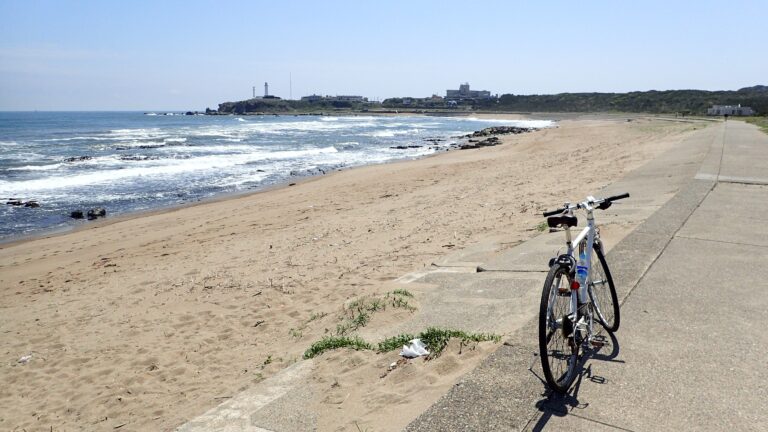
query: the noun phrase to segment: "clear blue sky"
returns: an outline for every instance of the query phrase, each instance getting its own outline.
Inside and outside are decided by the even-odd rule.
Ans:
[[[526,94],[589,91],[614,92],[657,89],[731,89],[768,83],[768,1],[537,1],[263,1],[73,1],[0,0],[0,110],[131,110],[215,108],[219,102],[249,98],[254,84],[259,94],[268,80],[272,94],[288,98],[290,73],[294,98],[310,94],[358,94],[373,98],[438,95],[466,80],[475,88],[498,93]]]

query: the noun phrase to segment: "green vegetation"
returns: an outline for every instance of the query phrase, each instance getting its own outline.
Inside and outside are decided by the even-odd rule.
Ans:
[[[307,321],[307,323],[323,318],[323,317],[327,316],[327,313],[323,312],[319,312],[321,313],[312,313]]]
[[[537,224],[535,229],[538,231],[542,232],[546,231],[549,227],[547,221],[543,221],[538,224]]]
[[[370,321],[372,313],[379,311],[385,310],[388,306],[405,309],[411,311],[415,310],[404,297],[414,297],[411,293],[406,290],[397,290],[388,293],[383,297],[364,297],[350,302],[344,309],[341,317],[341,321],[336,327],[335,334],[338,336],[344,336],[366,326]]]
[[[463,343],[470,342],[475,342],[492,341],[498,343],[500,340],[500,336],[492,334],[478,333],[467,333],[463,331],[430,327],[425,331],[419,334],[418,338],[422,340],[431,352],[429,357],[434,358],[440,355],[448,343],[451,338],[459,338]]]
[[[732,91],[676,90],[619,93],[564,93],[552,95],[518,95],[506,94],[501,96],[498,101],[492,101],[479,105],[478,109],[490,108],[520,111],[595,112],[611,112],[679,113],[689,115],[703,115],[711,105],[738,105],[749,106],[759,113],[768,113],[768,87],[759,85]]]
[[[673,90],[620,93],[565,93],[546,95],[525,95],[503,94],[497,99],[470,101],[462,101],[450,108],[443,98],[389,98],[380,103],[339,101],[327,100],[311,101],[255,98],[236,102],[226,102],[219,104],[218,114],[272,113],[291,114],[295,113],[356,112],[383,110],[439,111],[449,113],[456,110],[463,111],[570,112],[622,112],[645,113],[675,113],[683,115],[705,115],[707,109],[713,105],[738,105],[749,106],[762,115],[768,113],[768,86],[757,85],[733,91]]]
[[[469,333],[459,330],[430,327],[417,335],[403,334],[388,338],[378,343],[375,348],[377,352],[389,352],[400,348],[416,338],[421,339],[430,352],[429,359],[437,358],[443,351],[452,337],[460,339],[462,343],[491,341],[497,343],[501,340],[499,335],[482,333]],[[328,336],[310,346],[304,353],[304,359],[312,358],[326,351],[339,348],[351,348],[357,350],[373,350],[374,346],[357,336],[353,338],[346,336]]]
[[[350,348],[356,350],[369,350],[373,349],[373,346],[362,339],[358,336],[353,337],[341,336],[328,336],[311,345],[304,353],[304,358],[307,359],[313,358],[321,354],[326,351],[341,348]]]
[[[764,114],[768,113],[768,86],[757,85],[732,91],[678,90],[652,91],[621,93],[566,93],[543,95],[525,95],[503,94],[497,99],[460,101],[453,109],[463,110],[490,111],[545,112],[623,112],[646,113],[675,113],[683,115],[705,115],[707,109],[713,105],[738,105],[749,106],[759,113]],[[437,102],[430,98],[390,98],[383,101],[382,106],[386,108],[411,109],[430,109],[448,108],[445,101]]]
[[[406,345],[412,340],[417,337],[411,334],[401,334],[386,339],[378,343],[377,348],[377,352],[387,352],[399,349],[404,345]]]
[[[347,303],[339,317],[340,321],[333,335],[326,336],[311,345],[304,353],[304,358],[309,359],[321,354],[326,351],[341,348],[351,348],[357,350],[375,350],[379,352],[386,352],[398,349],[416,338],[421,339],[430,351],[429,358],[435,358],[444,350],[450,339],[459,338],[464,343],[468,342],[499,341],[501,336],[491,334],[477,333],[468,333],[463,331],[430,327],[417,335],[403,334],[388,338],[375,345],[365,341],[360,336],[351,334],[368,324],[373,313],[384,310],[388,307],[402,308],[411,311],[416,309],[407,301],[415,296],[407,289],[397,289],[382,296],[367,296],[356,299]],[[294,337],[301,338],[301,329],[290,329],[289,333]],[[322,318],[326,314],[313,314],[307,322]]]
[[[373,106],[371,103],[359,102],[335,101],[313,101],[313,102],[297,100],[267,99],[256,98],[234,102],[226,102],[219,104],[218,111],[220,113],[236,114],[255,113],[281,113],[290,114],[296,112],[304,113],[334,111],[342,110],[349,111],[364,111]]]
[[[747,117],[743,119],[748,123],[749,123],[753,124],[757,126],[764,132],[768,134],[768,117]]]

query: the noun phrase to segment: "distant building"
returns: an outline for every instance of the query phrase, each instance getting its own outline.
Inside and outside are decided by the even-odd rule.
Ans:
[[[305,96],[301,98],[302,101],[311,102],[326,101],[335,102],[333,101],[342,102],[368,102],[368,98],[362,96],[354,95],[344,95],[328,96],[330,95],[323,96],[314,94],[309,96]]]
[[[716,116],[728,115],[733,116],[750,116],[755,114],[754,110],[750,107],[743,107],[739,104],[740,105],[714,105],[707,110],[707,115]]]
[[[468,82],[460,85],[458,90],[446,90],[446,100],[451,101],[473,100],[488,99],[492,98],[490,91],[484,90],[470,90],[470,86]]]

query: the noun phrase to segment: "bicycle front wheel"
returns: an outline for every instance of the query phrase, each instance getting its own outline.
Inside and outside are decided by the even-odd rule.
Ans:
[[[602,250],[602,245],[599,243],[595,243],[592,256],[590,274],[590,280],[588,292],[596,313],[598,320],[605,329],[610,332],[614,332],[618,330],[620,323],[620,311],[618,299],[614,283]]]
[[[539,338],[540,354],[544,376],[548,385],[557,392],[565,393],[575,378],[580,344],[577,340],[577,332],[570,316],[571,291],[570,286],[570,277],[568,268],[555,263],[550,269],[544,285],[540,306],[539,323]]]

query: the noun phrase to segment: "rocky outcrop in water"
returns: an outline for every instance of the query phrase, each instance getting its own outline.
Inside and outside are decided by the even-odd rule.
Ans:
[[[495,146],[501,144],[500,138],[494,136],[488,138],[484,140],[476,141],[478,140],[469,140],[467,144],[463,144],[459,146],[459,150],[475,149],[483,147]]]
[[[158,156],[136,155],[121,155],[119,159],[123,161],[141,161],[154,160],[158,160],[159,158]]]
[[[85,155],[87,156],[83,156],[69,157],[64,159],[64,162],[78,162],[90,160],[93,159],[91,158],[93,157]]]
[[[88,209],[87,216],[88,220],[94,220],[100,217],[102,217],[106,216],[106,210],[103,208],[98,207],[100,208],[93,208],[89,210]]]
[[[105,217],[107,212],[106,213],[106,209],[99,207],[88,209],[87,213],[82,210],[75,210],[70,213],[70,217],[74,219],[83,219],[87,217],[88,220],[94,220],[100,217]]]
[[[536,129],[529,128],[510,126],[495,126],[476,131],[464,137],[467,138],[473,138],[490,136],[494,135],[517,134],[525,133],[530,132]]]
[[[423,146],[419,145],[400,145],[396,146],[392,146],[388,148],[393,149],[403,150],[408,149],[420,148]]]
[[[9,198],[6,203],[8,205],[14,206],[18,207],[21,206],[29,208],[39,208],[40,204],[35,200],[31,200],[25,201],[21,199],[15,198]]]

